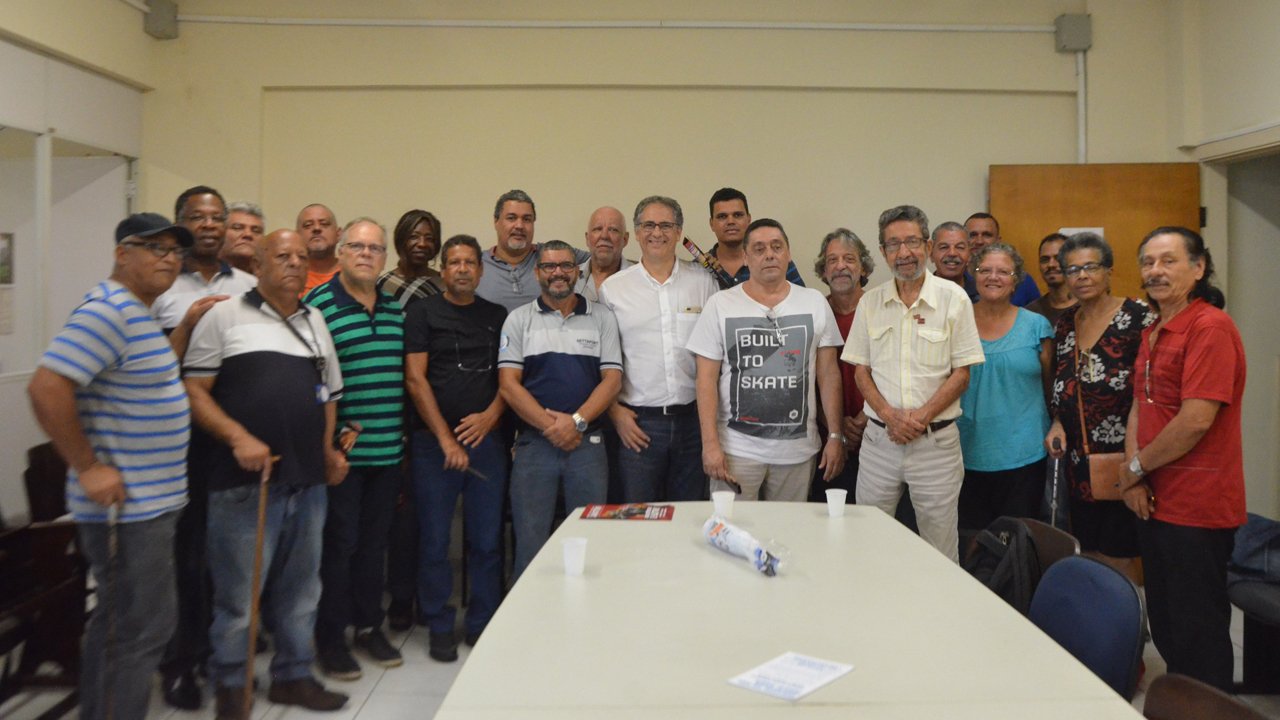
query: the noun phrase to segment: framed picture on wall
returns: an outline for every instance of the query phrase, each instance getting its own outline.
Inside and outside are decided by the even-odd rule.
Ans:
[[[11,285],[14,281],[14,273],[13,262],[14,252],[13,248],[14,238],[14,234],[0,232],[0,285]]]

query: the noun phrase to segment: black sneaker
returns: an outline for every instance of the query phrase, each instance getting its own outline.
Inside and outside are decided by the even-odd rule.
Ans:
[[[403,665],[403,658],[398,649],[391,645],[380,629],[375,628],[356,632],[354,639],[354,645],[365,653],[378,664],[384,667],[397,667]]]
[[[319,663],[325,676],[340,680],[349,681],[357,680],[362,677],[362,671],[360,666],[347,648],[342,646],[324,648],[318,648]]]
[[[458,658],[456,641],[452,633],[439,633],[431,632],[429,635],[429,657],[440,662],[455,662]]]
[[[481,635],[482,631],[468,632],[465,638],[465,642],[468,646],[473,647],[476,645]]]

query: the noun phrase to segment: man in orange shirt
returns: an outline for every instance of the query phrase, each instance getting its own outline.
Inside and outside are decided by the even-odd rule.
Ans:
[[[300,297],[304,295],[314,288],[329,281],[338,271],[339,265],[336,253],[336,247],[340,228],[332,211],[324,205],[316,203],[308,205],[301,210],[296,221],[296,231],[306,242],[308,253],[308,269],[306,282]]]

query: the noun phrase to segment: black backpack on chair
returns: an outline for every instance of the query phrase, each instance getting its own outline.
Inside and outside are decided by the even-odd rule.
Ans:
[[[999,517],[976,535],[973,546],[964,561],[963,566],[965,570],[1025,616],[1028,612],[1033,594],[1042,574],[1035,544],[1026,525],[1017,518]]]

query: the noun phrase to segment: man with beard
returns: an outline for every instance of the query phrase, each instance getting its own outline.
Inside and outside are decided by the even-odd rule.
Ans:
[[[1059,252],[1068,237],[1060,233],[1051,233],[1041,240],[1039,251],[1039,267],[1040,273],[1048,289],[1048,293],[1026,306],[1030,310],[1045,316],[1052,326],[1057,320],[1066,310],[1075,305],[1077,301],[1071,294],[1059,261]]]
[[[841,358],[856,365],[855,375],[869,421],[864,433],[857,486],[857,503],[875,506],[892,515],[906,485],[909,489],[921,537],[953,561],[958,562],[958,498],[964,471],[956,419],[960,413],[960,397],[968,385],[969,366],[985,361],[972,308],[963,288],[927,273],[925,261],[931,252],[927,216],[915,206],[898,206],[885,211],[878,220],[880,248],[894,279],[867,292],[861,302]]]
[[[607,307],[588,301],[573,290],[578,278],[578,265],[571,247],[560,241],[550,241],[538,250],[536,276],[542,293],[530,303],[515,308],[504,323],[499,346],[499,387],[504,401],[514,410],[519,420],[511,478],[511,509],[517,547],[513,574],[517,579],[549,536],[561,485],[567,509],[605,501],[607,492],[607,460],[598,418],[609,408],[621,387],[622,365],[616,320]]]
[[[214,591],[214,614],[209,636],[213,652],[208,673],[216,689],[218,720],[248,720],[243,701],[251,594],[262,591],[262,624],[271,630],[275,647],[268,698],[272,703],[296,705],[312,710],[337,710],[348,697],[325,690],[311,675],[315,621],[321,586],[319,570],[327,503],[326,483],[334,486],[347,476],[347,460],[331,443],[343,383],[334,344],[320,311],[298,300],[306,275],[308,248],[301,236],[291,230],[277,230],[259,244],[260,286],[240,297],[214,306],[195,328],[184,362],[185,380],[194,422],[216,441],[209,458],[208,553]],[[262,549],[262,577],[258,588],[252,587],[260,478],[265,468],[270,475]]]
[[[178,621],[161,663],[163,699],[172,707],[189,710],[199,709],[202,695],[196,679],[196,668],[203,664],[209,652],[208,631],[211,615],[207,577],[206,542],[209,437],[194,427],[188,452],[189,480],[189,502],[177,524],[174,544],[178,606]],[[222,196],[212,187],[197,186],[182,192],[175,204],[175,219],[195,237],[185,260],[185,271],[179,275],[170,289],[156,300],[152,312],[169,336],[180,359],[183,355],[192,325],[184,326],[182,320],[191,307],[206,308],[213,303],[248,292],[257,285],[257,278],[218,258],[226,240],[227,211]]]
[[[861,239],[849,229],[838,228],[824,237],[815,266],[815,271],[830,290],[827,300],[831,308],[842,339],[847,338],[859,303],[869,276],[874,269],[874,261]],[[847,503],[853,503],[856,498],[856,483],[858,467],[858,455],[868,418],[863,409],[864,401],[857,388],[854,367],[846,363],[840,363],[843,404],[843,415],[839,422],[826,419],[827,430],[841,432],[845,436],[847,456],[843,470],[839,475],[825,482],[816,477],[811,487],[809,501],[825,502],[825,490],[831,488],[848,490]],[[843,346],[837,349],[837,353],[843,350]]]
[[[219,258],[236,268],[253,275],[257,275],[256,254],[256,246],[265,233],[265,221],[263,211],[259,205],[243,201],[231,202],[227,207],[227,226],[225,242]]]
[[[709,202],[710,217],[709,225],[717,240],[708,254],[715,256],[736,285],[746,281],[750,276],[750,269],[743,249],[747,228],[752,222],[745,194],[734,188],[725,187],[718,190],[713,194]],[[801,286],[805,285],[794,263],[789,261],[786,272],[786,280]]]
[[[939,224],[933,231],[930,257],[935,268],[934,276],[954,282],[963,287],[971,255],[969,248],[968,235],[963,225],[952,221]]]
[[[580,276],[575,291],[593,302],[600,302],[600,288],[608,277],[633,264],[622,255],[629,238],[624,217],[620,211],[611,207],[601,207],[591,214],[585,239],[591,258],[580,265]]]
[[[621,339],[624,369],[623,388],[609,415],[622,445],[618,473],[624,503],[706,499],[708,488],[701,466],[701,446],[696,408],[696,366],[693,355],[685,349],[688,336],[708,299],[719,290],[715,281],[691,262],[675,258],[682,233],[683,211],[675,199],[652,195],[640,201],[632,218],[642,252],[641,263],[610,278],[602,290],[603,303],[615,313]]]
[[[303,237],[306,244],[308,257],[308,270],[304,287],[299,297],[333,278],[340,268],[336,253],[339,231],[339,226],[333,212],[323,204],[310,204],[301,210],[296,221],[296,232]]]

